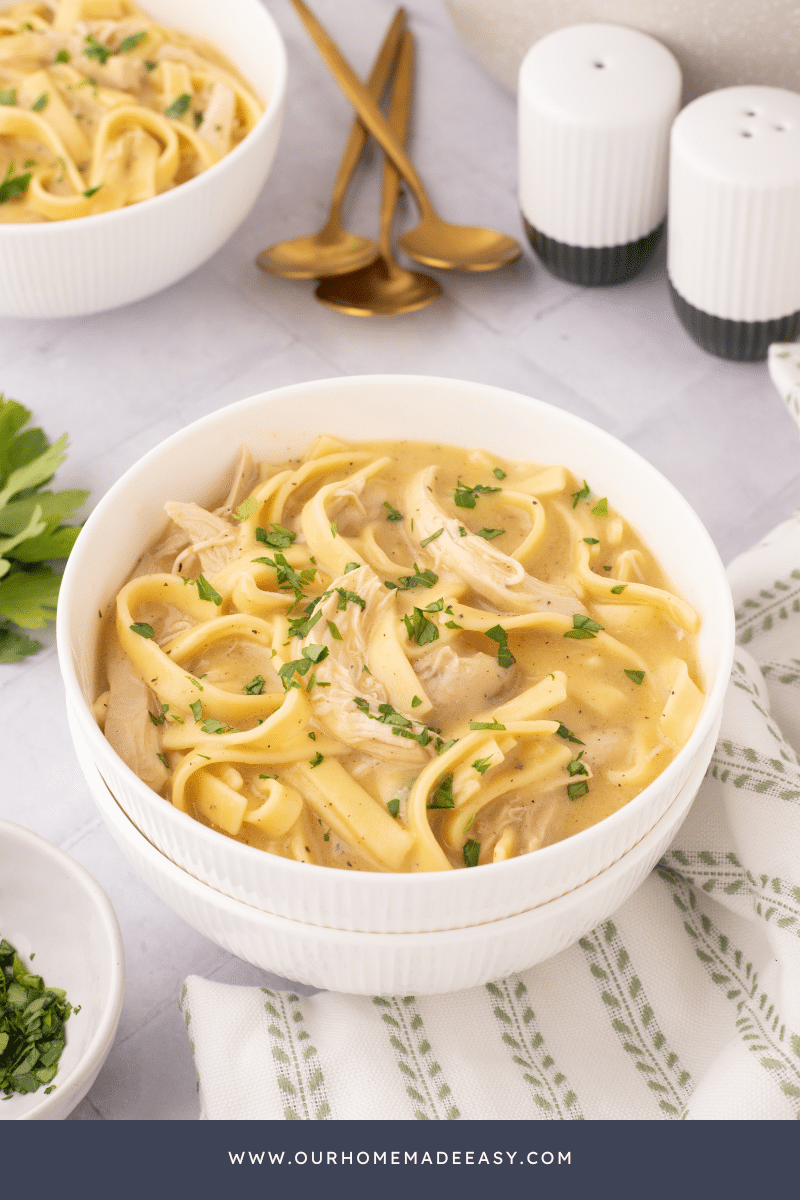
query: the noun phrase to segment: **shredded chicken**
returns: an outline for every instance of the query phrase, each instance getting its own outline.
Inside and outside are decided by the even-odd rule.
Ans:
[[[202,573],[212,574],[222,569],[230,559],[237,542],[237,531],[229,521],[210,512],[193,503],[167,502],[164,509],[173,522],[188,534],[191,543],[178,557],[173,568],[175,573],[189,555],[197,555]]]
[[[450,645],[444,645],[419,658],[414,664],[416,673],[424,685],[426,692],[434,707],[436,721],[446,725],[465,711],[478,714],[490,707],[493,699],[500,697],[504,689],[516,679],[517,671],[515,667],[508,669],[501,666],[496,658],[480,652],[458,655]]]

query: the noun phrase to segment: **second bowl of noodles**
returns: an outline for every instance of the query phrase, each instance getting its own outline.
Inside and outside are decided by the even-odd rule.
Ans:
[[[732,654],[732,611],[724,570],[701,523],[671,485],[627,447],[585,422],[540,402],[483,385],[419,377],[385,376],[315,382],[253,397],[184,429],[136,465],[99,504],[80,537],[65,575],[59,610],[59,646],[69,702],[89,752],[118,801],[144,834],[177,864],[222,892],[281,917],[343,929],[398,933],[469,926],[527,911],[573,889],[615,863],[651,829],[713,748]]]

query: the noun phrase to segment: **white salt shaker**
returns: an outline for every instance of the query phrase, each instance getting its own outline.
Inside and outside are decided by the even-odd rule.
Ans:
[[[669,131],[680,104],[682,82],[680,68],[672,53],[651,36],[622,26],[606,24],[580,24],[557,30],[538,41],[524,58],[519,74],[519,197],[523,219],[531,244],[546,266],[559,277],[585,285],[613,284],[634,276],[659,240],[666,213]]]
[[[698,98],[681,112],[672,129],[670,160],[668,271],[674,307],[685,328],[703,348],[726,359],[757,360],[765,358],[770,343],[791,341],[800,329],[800,95],[789,90],[751,85],[721,89]]]

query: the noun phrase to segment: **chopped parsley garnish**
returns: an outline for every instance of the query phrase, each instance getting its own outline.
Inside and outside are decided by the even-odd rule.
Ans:
[[[155,70],[158,64],[157,62],[150,60],[145,60],[144,65],[147,71],[151,71]]]
[[[416,641],[418,645],[424,646],[438,639],[440,635],[437,626],[426,617],[422,609],[415,607],[411,616],[405,614],[403,618],[409,641]]]
[[[357,562],[350,562],[345,565],[344,574],[346,574],[358,569],[362,565]]]
[[[591,537],[586,537],[582,539],[586,544],[595,545],[599,544],[599,539]]]
[[[333,539],[338,535],[338,525],[336,521],[331,523],[330,529]]]
[[[202,684],[198,680],[188,674],[186,677],[201,693],[204,689]]]
[[[273,560],[267,557],[255,558],[253,562],[270,566],[276,570],[279,590],[294,590],[296,602],[303,598],[303,587],[312,582],[316,576],[316,570],[312,568],[306,568],[298,572],[290,565],[282,553],[276,552]]]
[[[443,623],[446,628],[456,630],[463,629],[463,627],[457,623],[452,619],[451,619]]]
[[[456,486],[454,494],[454,502],[456,506],[471,509],[476,507],[477,498],[482,494],[501,492],[502,489],[498,487],[491,487],[479,484],[470,487],[464,484],[459,481]]]
[[[586,499],[590,494],[590,489],[585,479],[583,480],[583,488],[571,494],[573,501],[573,508],[575,508],[580,501]]]
[[[233,512],[233,516],[238,520],[242,522],[248,519],[254,514],[258,507],[258,502],[252,495],[243,501]]]
[[[43,91],[31,105],[31,110],[35,112],[41,112],[46,108],[49,102],[49,94]]]
[[[6,174],[0,186],[0,204],[6,202],[15,196],[24,194],[28,188],[33,174],[29,172],[16,176],[13,174],[14,170],[14,163],[10,162]]]
[[[143,30],[128,36],[121,41],[117,52],[121,54],[125,54],[129,53],[145,40],[148,35],[147,30]]]
[[[323,761],[324,757],[321,752],[318,751],[312,760],[309,760],[311,768],[318,766]],[[328,840],[327,836],[324,840]]]
[[[427,809],[451,809],[455,807],[453,795],[453,784],[454,774],[451,772],[443,777],[438,786],[429,799],[427,805]]]
[[[502,480],[506,478],[507,473],[499,467],[495,467],[492,472],[493,474],[498,480]]]
[[[232,728],[216,719],[212,718],[205,718],[200,725],[201,729],[205,734],[214,735],[220,735],[226,733],[235,732]]]
[[[250,682],[243,687],[243,692],[250,695],[259,695],[263,693],[265,681],[260,674],[254,677]]]
[[[284,688],[287,692],[290,688],[299,686],[294,679],[295,674],[305,676],[313,666],[323,661],[329,654],[328,648],[321,645],[310,645],[303,649],[301,658],[285,664],[280,668],[278,673],[282,680]]]
[[[59,1068],[59,1059],[65,1043],[64,1024],[71,1014],[80,1012],[67,999],[64,988],[47,988],[42,977],[28,971],[14,948],[5,939],[0,942],[0,1091],[6,1094],[35,1092],[44,1085],[46,1094],[54,1090],[53,1080]]]
[[[415,695],[412,697],[411,704],[412,708],[419,707],[423,702],[419,696]]]
[[[17,89],[13,87],[5,89],[0,89],[0,105],[7,106],[16,106],[18,100]]]
[[[645,674],[645,670],[635,670],[625,669],[625,673],[635,684],[640,685],[643,681]]]
[[[603,627],[595,621],[589,617],[581,614],[574,614],[572,619],[573,621],[573,628],[565,632],[563,636],[567,638],[579,639],[592,639],[596,637],[597,632],[602,631]]]
[[[99,183],[99,185],[84,190],[83,194],[85,198],[91,198],[101,189],[103,185]]]
[[[611,588],[611,594],[621,594],[626,588],[628,584],[620,584]]]
[[[310,740],[316,740],[316,733],[313,731],[309,731],[307,735]]]
[[[489,528],[484,527],[476,533],[476,536],[482,537],[486,540],[491,540],[505,533],[505,530],[501,529]]]
[[[270,533],[261,527],[257,527],[255,535],[257,540],[269,546],[274,549],[284,549],[289,547],[296,539],[296,534],[278,523],[270,523]]]
[[[588,776],[589,773],[587,767],[581,761],[583,755],[586,751],[581,751],[575,759],[570,761],[567,765],[567,769],[570,776]]]
[[[471,765],[479,774],[484,775],[492,763],[492,755],[476,760]]]
[[[385,501],[383,506],[389,510],[386,519],[389,521],[402,521],[404,518],[402,513],[391,505],[390,501]]]
[[[585,745],[583,741],[577,738],[575,734],[571,731],[561,722],[556,732],[558,736],[574,744]]]
[[[378,705],[378,715],[370,711],[368,701],[363,697],[354,697],[353,702],[366,717],[391,726],[394,734],[404,738],[417,741],[421,746],[427,746],[431,740],[431,732],[427,725],[421,724],[420,732],[415,733],[413,729],[414,722],[395,709],[391,704],[385,703]]]
[[[222,603],[222,597],[205,578],[201,572],[198,577],[197,581],[198,593],[200,598],[207,601],[211,601],[219,607]]]
[[[155,635],[152,626],[147,623],[142,622],[138,622],[130,625],[129,627],[133,632],[146,639],[153,639]]]
[[[92,33],[85,36],[84,42],[83,53],[86,58],[97,60],[102,65],[106,64],[109,58],[118,53],[114,48],[106,45],[98,40]]]
[[[196,722],[198,723],[203,719],[202,702],[203,701],[197,700],[190,705],[190,710]]]
[[[152,723],[157,726],[161,726],[165,724],[166,719],[166,715],[169,709],[169,705],[164,703],[161,707],[161,712],[157,717],[152,713],[148,712],[148,715]]]
[[[437,531],[428,537],[422,540],[420,543],[421,548],[425,548],[429,544],[438,538],[444,531],[444,527],[440,527]]]
[[[343,640],[342,635],[334,622],[328,619],[327,624],[329,632],[334,640]]]
[[[399,815],[400,805],[400,798],[394,798],[386,803],[387,810],[393,818],[397,819]]]
[[[290,637],[297,637],[302,639],[308,636],[311,630],[321,618],[322,615],[321,610],[314,611],[322,597],[319,597],[306,606],[303,617],[289,619]]]
[[[168,761],[163,753],[157,752],[156,756],[161,762],[166,769],[169,770],[169,765]],[[205,757],[204,755],[200,757]]]
[[[468,532],[466,528],[459,524],[459,534],[462,538],[468,536]]]
[[[418,587],[434,587],[438,581],[438,575],[430,569],[420,570],[415,562],[414,564],[414,574],[400,577],[397,583],[386,581],[384,585],[391,589],[404,590],[409,590]]]
[[[510,668],[516,661],[508,646],[508,633],[499,624],[486,630],[486,636],[498,644],[498,661],[499,665],[505,668]]]
[[[608,509],[607,498],[601,498],[591,510],[592,515],[601,516],[608,516]]]
[[[589,790],[589,786],[586,780],[581,780],[567,785],[567,793],[570,800],[575,800],[587,794]]]
[[[481,722],[471,721],[469,724],[469,729],[473,731],[489,730],[500,731],[506,731],[506,726],[505,725],[496,721],[490,722]]]
[[[366,600],[358,594],[340,587],[333,589],[339,594],[339,600],[337,604],[337,611],[344,611],[348,603],[353,603],[365,610],[366,604]]]
[[[163,115],[169,119],[178,119],[185,115],[190,105],[192,97],[190,93],[183,92],[168,106]]]
[[[57,53],[55,57],[55,61],[61,63],[66,63],[70,61],[70,54],[65,48],[61,48]]]
[[[465,867],[473,867],[478,865],[481,844],[472,839],[468,839],[463,846],[463,856]]]

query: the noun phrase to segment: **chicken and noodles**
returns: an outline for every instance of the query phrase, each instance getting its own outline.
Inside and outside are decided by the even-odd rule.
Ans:
[[[241,842],[299,861],[350,869],[411,872],[471,867],[524,854],[592,825],[631,800],[672,761],[691,733],[703,703],[695,655],[698,615],[667,587],[652,556],[603,497],[563,467],[509,462],[482,451],[413,442],[349,444],[321,436],[301,461],[255,465],[243,450],[229,496],[214,512],[184,501],[166,504],[169,526],[119,593],[105,643],[104,684],[94,710],[112,746],[145,783],[192,817]]]
[[[105,212],[145,200],[189,180],[215,164],[242,140],[259,119],[264,107],[233,68],[215,49],[188,35],[161,27],[129,0],[34,0],[0,10],[0,223],[24,223],[61,220]]]

